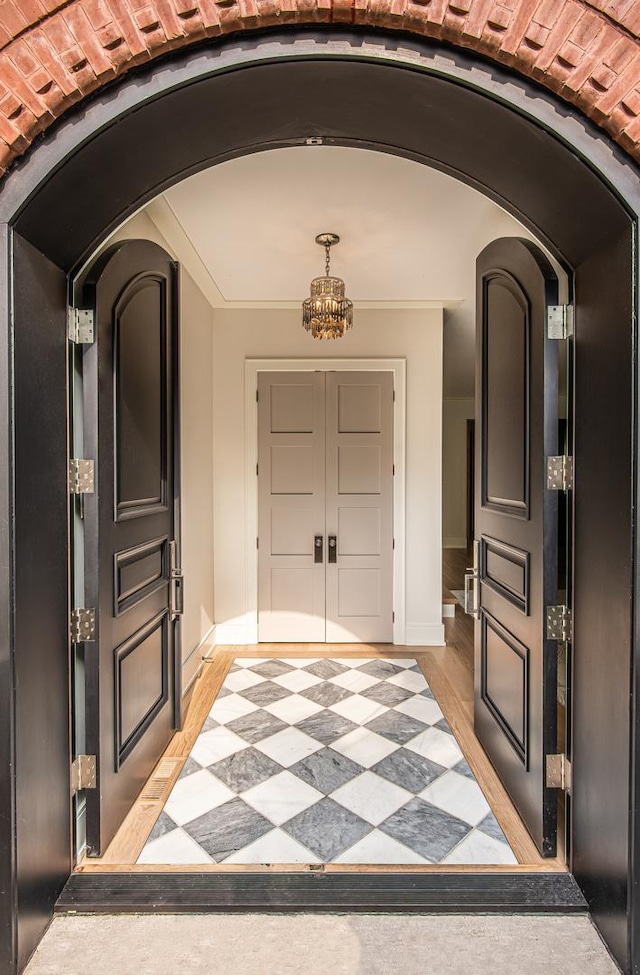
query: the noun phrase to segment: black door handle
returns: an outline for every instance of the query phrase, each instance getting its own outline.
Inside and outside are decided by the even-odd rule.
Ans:
[[[323,563],[323,535],[314,535],[314,563]]]
[[[337,535],[328,535],[328,563],[337,563]]]

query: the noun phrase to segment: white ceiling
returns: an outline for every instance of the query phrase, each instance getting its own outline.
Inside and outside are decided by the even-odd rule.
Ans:
[[[435,303],[445,306],[445,395],[473,396],[474,292],[474,266],[476,256],[489,241],[501,235],[530,236],[518,222],[480,193],[453,178],[415,162],[380,152],[350,148],[315,146],[265,151],[222,163],[177,184],[148,206],[149,214],[214,307],[297,306],[308,293],[310,279],[324,273],[324,253],[313,241],[317,233],[331,231],[341,235],[341,242],[332,252],[332,271],[345,279],[347,295],[359,306],[404,307]]]

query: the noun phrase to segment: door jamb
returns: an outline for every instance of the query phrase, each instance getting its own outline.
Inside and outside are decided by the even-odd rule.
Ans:
[[[246,520],[245,538],[247,607],[246,618],[247,644],[258,644],[258,558],[255,540],[258,536],[258,486],[256,474],[258,451],[258,406],[256,398],[258,372],[351,371],[391,371],[394,377],[394,463],[395,467],[393,509],[393,518],[395,546],[393,554],[393,645],[406,645],[405,606],[405,504],[406,424],[406,360],[402,358],[367,358],[339,359],[321,358],[299,359],[289,358],[283,359],[246,358],[245,363],[245,484]]]

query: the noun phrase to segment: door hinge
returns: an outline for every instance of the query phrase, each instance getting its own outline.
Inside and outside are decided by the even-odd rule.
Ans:
[[[561,642],[572,642],[572,610],[565,605],[547,606],[546,617],[546,639]]]
[[[556,788],[571,793],[572,783],[572,772],[571,763],[565,754],[550,754],[546,756],[546,786],[549,788]]]
[[[75,344],[92,344],[94,341],[94,310],[70,308],[69,313],[68,333],[69,341]]]
[[[71,610],[70,621],[70,638],[72,643],[79,643],[91,641],[95,640],[95,634],[96,618],[95,609],[79,608]]]
[[[75,794],[84,789],[95,789],[97,785],[96,764],[96,757],[93,755],[85,755],[83,754],[76,757],[71,766],[71,785],[72,793]]]
[[[569,304],[547,306],[547,335],[549,339],[564,340],[574,335],[574,306]]]
[[[573,457],[569,455],[547,457],[547,489],[557,491],[566,491],[573,490],[574,484],[574,472]]]
[[[93,460],[74,458],[69,460],[68,475],[69,493],[75,495],[90,494],[94,493],[95,482],[94,475],[95,469]]]

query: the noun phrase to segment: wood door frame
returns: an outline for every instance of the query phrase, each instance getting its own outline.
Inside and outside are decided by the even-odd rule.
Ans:
[[[299,358],[269,359],[248,357],[245,361],[245,493],[246,509],[245,532],[247,608],[245,618],[247,638],[244,642],[249,644],[258,643],[258,552],[254,541],[258,536],[258,479],[256,473],[258,454],[258,404],[256,398],[258,372],[348,371],[353,372],[392,372],[394,377],[394,441],[393,448],[395,471],[393,490],[393,518],[395,547],[393,555],[393,645],[407,645],[405,600],[406,594],[405,562],[406,532],[406,358],[400,358]]]
[[[0,554],[11,584],[0,588],[0,942],[0,972],[12,975],[25,963],[47,925],[69,866],[68,593],[66,583],[66,547],[30,557],[44,523],[59,528],[68,512],[65,381],[54,382],[56,368],[65,376],[67,326],[63,304],[47,293],[39,311],[22,329],[26,307],[14,283],[25,266],[20,241],[28,241],[43,260],[69,276],[123,220],[176,180],[227,159],[259,150],[322,141],[395,153],[438,168],[471,184],[520,218],[576,275],[576,477],[581,493],[576,512],[576,640],[580,639],[573,712],[574,775],[572,868],[603,936],[624,970],[640,972],[640,775],[635,771],[640,750],[640,548],[633,513],[640,497],[635,465],[639,453],[637,383],[637,232],[640,221],[639,168],[584,116],[506,66],[415,36],[361,26],[328,24],[300,32],[290,27],[221,38],[139,66],[65,115],[4,178],[0,204],[0,388],[9,421],[0,428]],[[39,821],[42,804],[31,801],[40,763],[62,770],[49,783],[45,829]],[[36,459],[47,477],[29,476],[14,497],[19,458]],[[48,678],[48,702],[64,705],[56,714],[41,707],[39,680]],[[265,903],[269,893],[241,902],[240,911]],[[217,124],[201,125],[214,105]],[[36,400],[39,412],[33,421],[29,397]],[[117,907],[118,877],[110,877]]]

